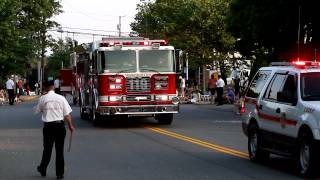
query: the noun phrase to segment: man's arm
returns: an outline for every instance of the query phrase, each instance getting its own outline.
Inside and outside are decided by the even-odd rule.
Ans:
[[[64,118],[68,125],[68,127],[72,134],[75,130],[75,129],[72,122],[72,118],[70,114],[65,116],[64,117]]]

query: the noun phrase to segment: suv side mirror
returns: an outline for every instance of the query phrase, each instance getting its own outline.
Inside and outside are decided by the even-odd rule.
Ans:
[[[293,93],[289,91],[280,91],[282,92],[278,92],[277,95],[277,101],[280,102],[290,103],[294,105],[296,105],[297,101],[297,98],[293,96],[295,95],[291,94]]]

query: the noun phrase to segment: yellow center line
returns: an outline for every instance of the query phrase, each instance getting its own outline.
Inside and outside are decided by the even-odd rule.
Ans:
[[[214,144],[203,141],[186,136],[172,132],[159,128],[148,126],[144,126],[144,128],[148,129],[154,132],[155,132],[172,137],[184,141],[193,143],[198,145],[215,151],[224,153],[230,155],[246,159],[248,159],[248,154],[243,152],[239,151],[229,148]]]

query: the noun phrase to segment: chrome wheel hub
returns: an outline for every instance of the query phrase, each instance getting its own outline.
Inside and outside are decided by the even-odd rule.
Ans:
[[[251,135],[250,145],[251,157],[255,157],[256,155],[258,143],[258,136],[256,132],[252,132],[254,133]]]
[[[308,144],[304,143],[301,145],[300,154],[300,164],[302,173],[306,172],[309,167],[310,159],[310,146]]]

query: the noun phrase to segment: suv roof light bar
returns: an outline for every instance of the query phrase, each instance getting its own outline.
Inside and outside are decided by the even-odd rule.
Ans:
[[[272,61],[271,66],[293,66],[301,68],[301,67],[305,68],[306,67],[320,67],[320,62],[312,61],[295,61],[291,62],[273,62]]]

